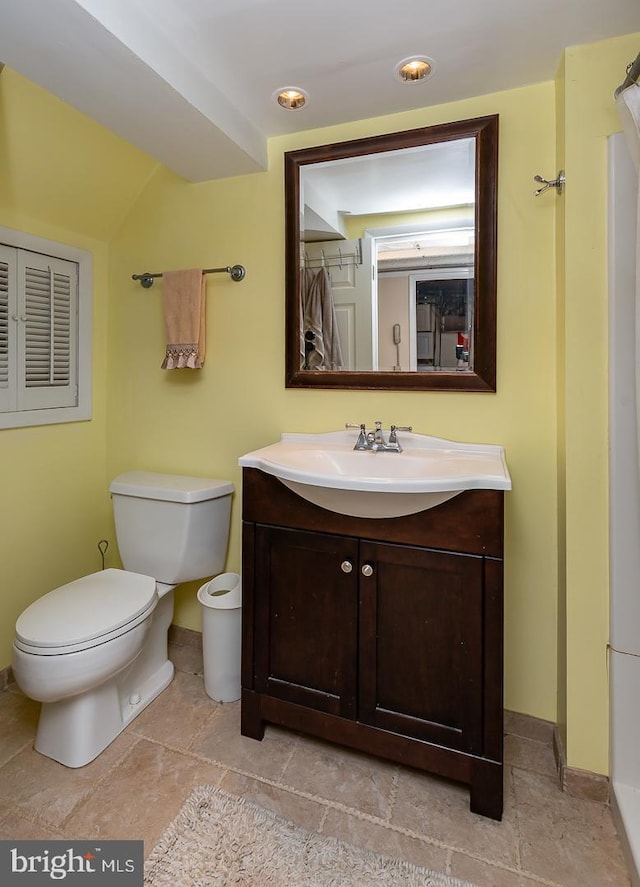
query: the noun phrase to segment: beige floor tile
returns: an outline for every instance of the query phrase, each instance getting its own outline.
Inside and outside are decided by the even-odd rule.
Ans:
[[[353,815],[330,809],[323,826],[322,833],[373,852],[379,853],[398,859],[404,859],[412,864],[442,873],[446,871],[448,851],[441,847],[406,835],[387,826],[372,823]]]
[[[65,837],[61,831],[44,825],[40,823],[33,823],[17,811],[12,811],[5,816],[0,818],[0,840],[52,840],[61,839]]]
[[[240,703],[220,704],[214,714],[194,740],[191,747],[193,752],[231,768],[242,771],[247,774],[274,780],[279,780],[297,742],[297,736],[293,733],[267,726],[264,739],[260,742],[240,735]]]
[[[16,691],[11,690],[0,692],[0,724],[2,724],[2,741],[0,745],[0,766],[25,746],[33,741],[38,721],[40,710],[40,704],[33,701]]]
[[[170,657],[177,671],[202,676],[203,674],[203,656],[201,646],[174,644],[170,646]]]
[[[554,726],[552,722],[530,717],[513,711],[504,710],[504,727],[506,735],[511,735],[533,740],[543,742],[551,748],[553,744]]]
[[[243,798],[273,812],[278,816],[291,821],[311,831],[317,831],[324,815],[325,809],[321,804],[280,788],[253,778],[240,775],[232,771],[227,771],[220,784],[220,788],[232,794]]]
[[[556,781],[530,771],[516,770],[513,775],[521,842],[521,866],[525,871],[557,882],[566,887],[598,887],[628,885],[629,879],[609,807],[593,801],[573,798],[560,790]]]
[[[388,816],[395,766],[377,758],[305,737],[301,737],[282,776],[282,781],[318,797],[331,800],[383,819]]]
[[[204,692],[202,677],[180,672],[176,672],[174,680],[129,726],[128,731],[134,734],[179,748],[188,749],[194,738],[206,722],[211,718],[217,706]]]
[[[491,863],[500,863],[516,867],[518,859],[518,837],[507,773],[507,786],[503,818],[500,822],[469,812],[469,791],[467,787],[412,770],[401,769],[391,822],[426,837],[436,839],[455,849],[478,855]]]
[[[93,791],[96,785],[111,769],[137,739],[122,733],[96,760],[81,768],[68,768],[38,753],[32,748],[25,749],[0,768],[0,799],[24,811],[26,815],[50,827],[61,827],[65,820],[86,795]]]
[[[506,735],[504,742],[505,765],[533,771],[557,780],[557,770],[552,749],[548,744],[538,741],[511,735]]]
[[[145,854],[148,854],[196,786],[206,784],[217,785],[225,772],[222,768],[187,755],[141,739],[129,752],[95,793],[89,794],[65,824],[65,833],[76,838],[133,839],[145,841]]]
[[[451,859],[449,874],[453,877],[469,882],[479,887],[540,887],[540,881],[523,874],[495,866],[459,852],[454,852]]]
[[[6,816],[12,813],[14,809],[10,803],[5,801],[0,800],[0,822]]]
[[[32,747],[39,706],[23,697],[15,687],[0,691],[0,838],[142,838],[148,854],[197,784],[218,785],[306,827],[485,887],[533,887],[538,884],[565,887],[627,887],[629,882],[608,806],[567,796],[560,791],[555,774],[550,777],[551,745],[543,733],[532,734],[525,719],[516,715],[505,743],[509,766],[505,769],[505,815],[501,824],[470,813],[468,788],[269,725],[262,743],[240,736],[240,703],[217,705],[205,696],[202,679],[183,669],[172,684],[97,760],[79,770],[68,769],[36,753]]]

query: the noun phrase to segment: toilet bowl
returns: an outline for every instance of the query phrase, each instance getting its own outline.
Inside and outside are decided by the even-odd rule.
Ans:
[[[229,482],[134,471],[117,478],[110,487],[113,497],[124,500],[115,511],[119,547],[129,569],[109,569],[86,576],[58,588],[33,602],[17,619],[13,650],[13,669],[16,682],[27,696],[43,703],[35,743],[36,750],[70,767],[81,767],[97,757],[135,717],[169,685],[175,670],[168,657],[167,637],[173,614],[173,590],[176,583],[219,573],[224,565],[228,535],[232,486]],[[157,562],[162,580],[134,569],[142,563],[148,568]],[[121,544],[123,525],[128,536]]]
[[[13,651],[13,669],[20,687],[27,696],[43,703],[35,744],[36,750],[70,767],[80,767],[97,757],[141,710],[169,685],[173,676],[173,665],[164,654],[142,656],[146,650],[153,651],[154,645],[147,646],[152,632],[165,642],[173,607],[161,602],[173,593],[166,586],[160,599],[156,581],[151,577],[112,568],[80,579],[54,590],[32,604],[17,620]]]
[[[14,643],[14,660],[21,678],[21,687],[28,696],[43,702],[54,702],[83,692],[95,684],[115,675],[132,662],[140,653],[151,624],[151,617],[158,602],[155,580],[149,577],[112,569],[80,579],[52,591],[26,609],[17,621]]]

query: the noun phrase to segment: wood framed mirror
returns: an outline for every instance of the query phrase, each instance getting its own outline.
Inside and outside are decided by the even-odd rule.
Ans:
[[[286,277],[286,387],[311,388],[496,391],[496,283],[498,116],[494,115],[293,151],[285,153]]]

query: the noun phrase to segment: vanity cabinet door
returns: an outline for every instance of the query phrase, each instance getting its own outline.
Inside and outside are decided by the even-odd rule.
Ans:
[[[357,541],[351,538],[261,525],[256,525],[256,532],[254,668],[254,686],[256,691],[320,711],[353,719],[356,708],[357,606],[358,600]]]
[[[359,721],[396,733],[467,752],[482,752],[483,650],[483,558],[405,546],[362,542],[360,548],[360,563],[371,568],[360,575]]]

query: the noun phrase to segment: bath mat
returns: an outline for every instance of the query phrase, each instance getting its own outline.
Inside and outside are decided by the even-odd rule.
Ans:
[[[246,885],[250,887],[404,887],[473,887],[467,883],[397,860],[376,854],[306,830],[254,804],[210,786],[196,788],[145,863],[145,884],[160,887],[226,887],[230,885]]]

